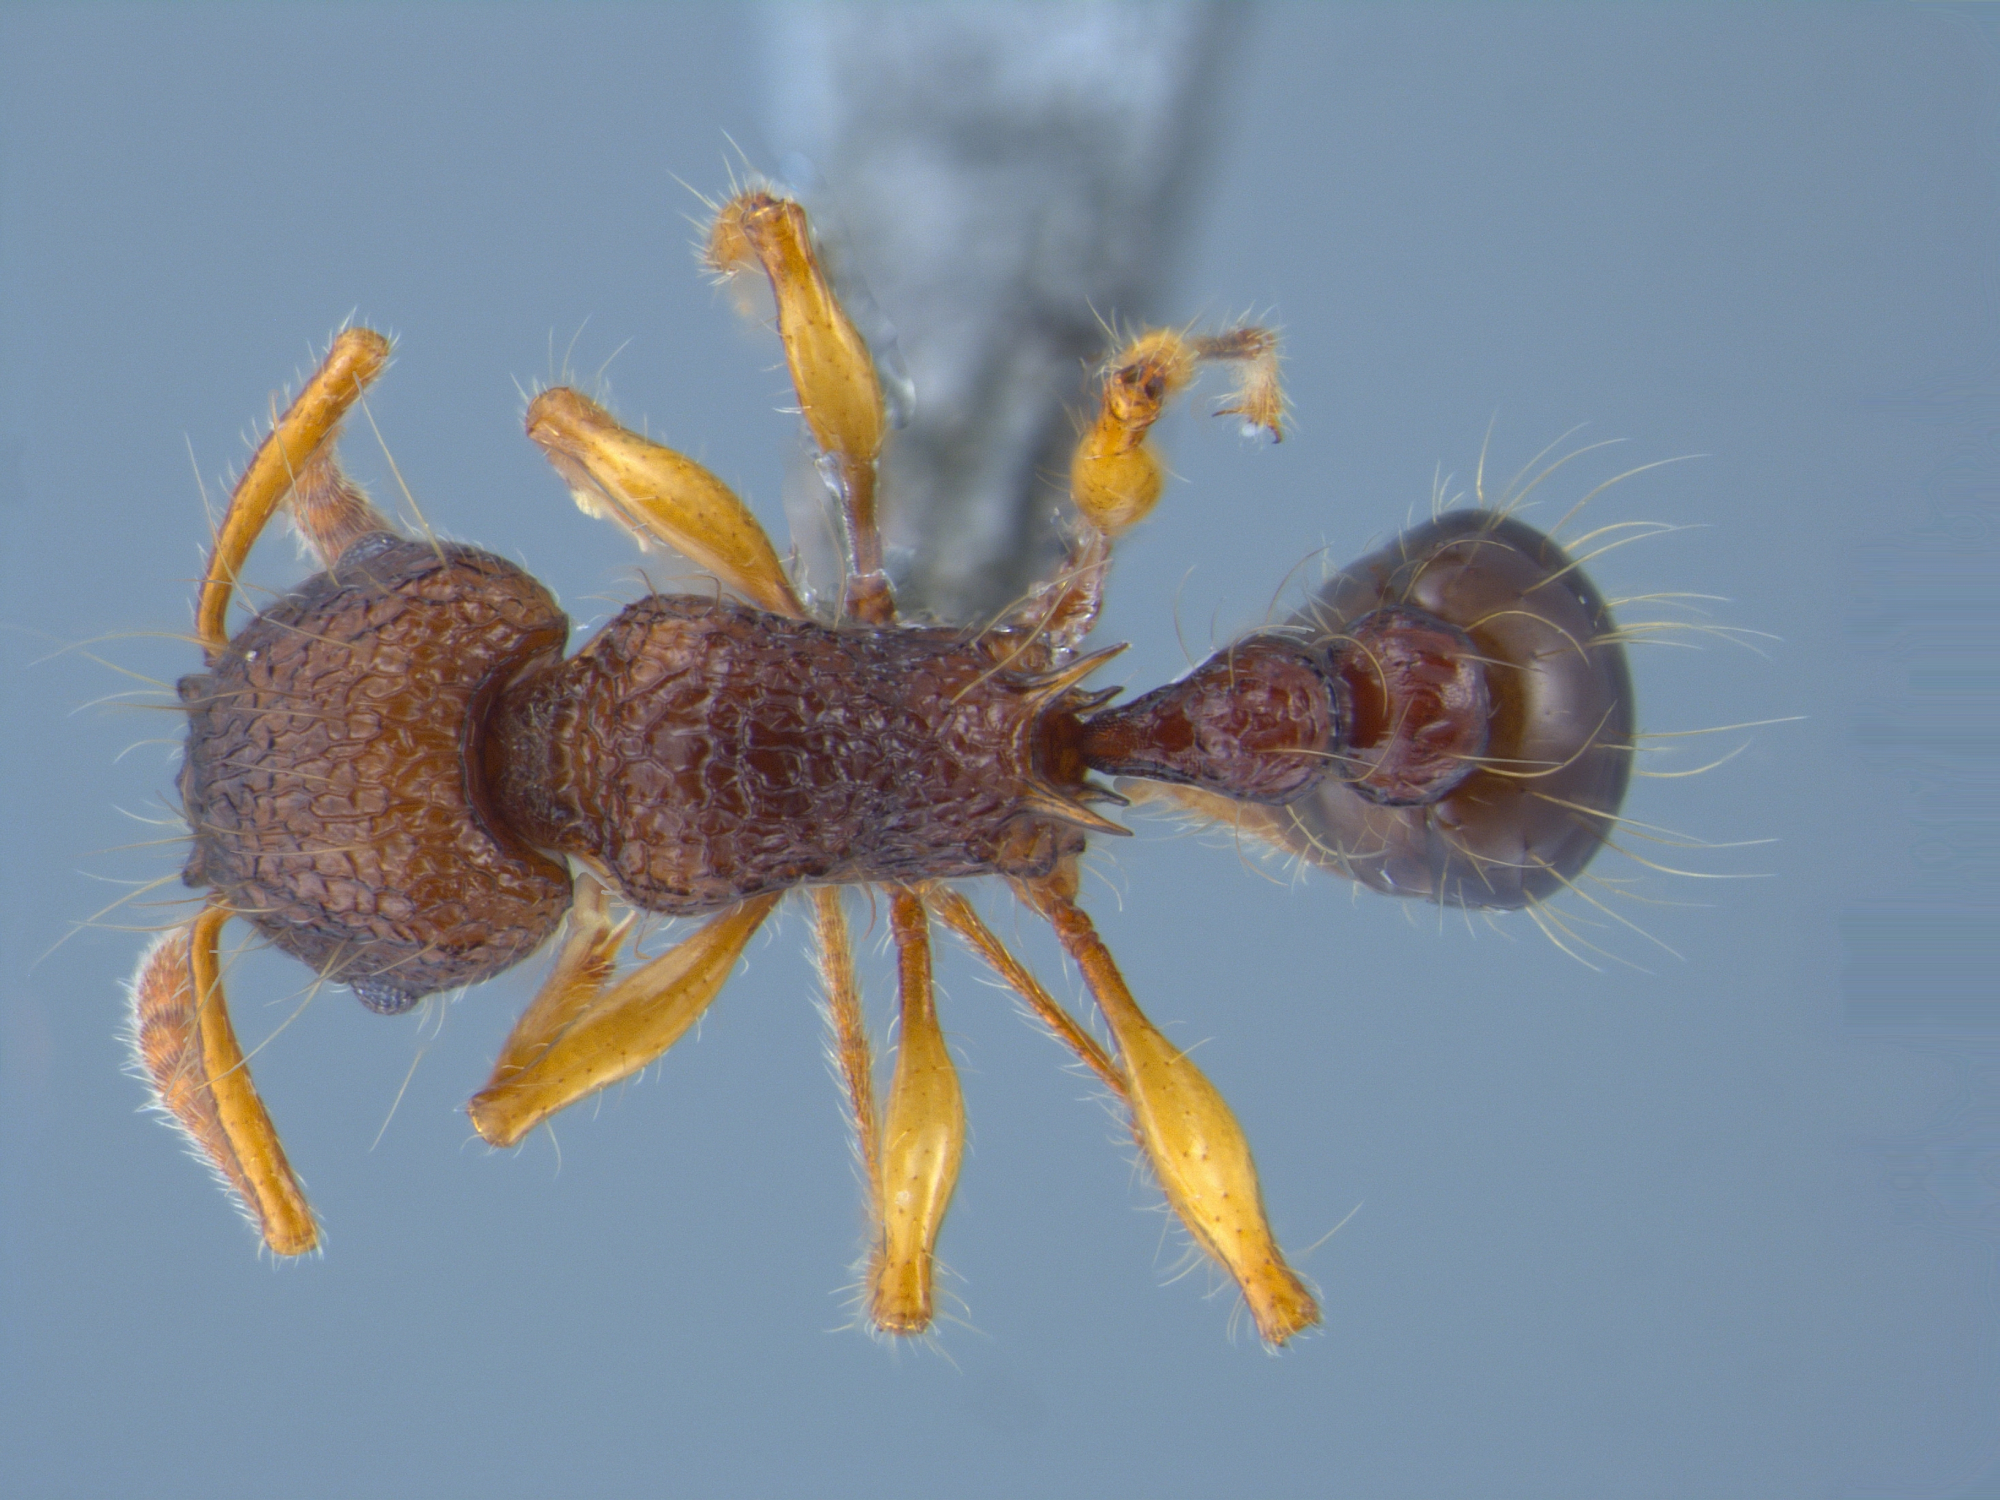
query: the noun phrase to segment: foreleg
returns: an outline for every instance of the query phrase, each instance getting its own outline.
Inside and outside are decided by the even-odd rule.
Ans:
[[[705,467],[620,425],[605,409],[570,388],[558,387],[541,392],[528,407],[527,432],[567,483],[578,506],[588,515],[616,520],[642,541],[653,541],[678,550],[764,609],[793,617],[804,614],[767,533],[732,490]]]
[[[701,1016],[725,984],[750,939],[781,898],[775,893],[754,897],[725,910],[671,950],[608,984],[625,929],[608,925],[598,893],[588,899],[580,889],[577,907],[550,977],[505,1044],[489,1084],[470,1102],[469,1111],[477,1133],[494,1146],[512,1146],[549,1116],[608,1085],[636,1073],[665,1053]]]

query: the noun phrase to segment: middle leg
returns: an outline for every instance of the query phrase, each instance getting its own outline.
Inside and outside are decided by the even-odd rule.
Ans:
[[[868,1278],[872,1320],[884,1332],[913,1335],[927,1330],[934,1317],[933,1272],[935,1243],[955,1187],[966,1133],[961,1089],[935,1010],[927,913],[921,896],[905,888],[893,894],[891,920],[898,951],[900,1027],[896,1066],[882,1125],[878,1239]]]
[[[768,280],[777,305],[778,329],[804,420],[822,455],[822,471],[838,499],[849,572],[843,591],[843,616],[862,623],[881,626],[895,620],[895,605],[884,565],[876,508],[878,464],[887,427],[885,404],[871,351],[846,312],[819,262],[804,209],[796,202],[766,190],[754,189],[737,194],[716,212],[705,254],[710,267],[725,278],[758,268]]]

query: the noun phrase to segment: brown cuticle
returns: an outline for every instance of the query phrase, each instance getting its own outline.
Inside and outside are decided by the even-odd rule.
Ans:
[[[1278,1345],[1319,1320],[1317,1301],[1277,1248],[1244,1131],[1190,1054],[1148,1020],[1077,896],[1090,836],[1128,832],[1095,809],[1123,799],[1091,776],[1159,780],[1187,807],[1382,889],[1474,905],[1523,905],[1582,868],[1615,815],[1630,764],[1631,689],[1605,604],[1548,538],[1489,512],[1438,518],[1343,572],[1283,628],[1247,636],[1179,680],[1116,708],[1083,684],[1111,653],[1086,654],[1116,540],[1159,501],[1166,472],[1147,437],[1204,364],[1227,364],[1237,388],[1224,410],[1276,441],[1285,414],[1276,337],[1266,328],[1141,332],[1111,357],[1069,470],[1074,511],[1065,562],[984,630],[937,629],[899,618],[876,527],[876,464],[887,426],[873,357],[831,290],[800,205],[757,186],[716,209],[710,262],[771,281],[788,367],[841,524],[845,569],[819,617],[747,505],[712,472],[560,387],[531,402],[528,427],[581,507],[709,572],[713,591],[640,598],[567,659],[568,617],[526,571],[475,548],[400,535],[337,467],[339,422],[387,362],[386,338],[347,329],[252,458],[217,531],[195,617],[206,666],[179,684],[188,730],[180,791],[194,839],[183,878],[208,892],[200,914],[156,941],[133,980],[134,1048],[160,1103],[244,1202],[274,1253],[304,1254],[318,1231],[230,1026],[216,938],[235,915],[378,1011],[493,976],[548,944],[555,960],[467,1111],[485,1142],[510,1147],[560,1111],[651,1065],[702,1019],[767,918],[795,890],[811,901],[834,1056],[868,1188],[867,1315],[881,1331],[916,1335],[934,1321],[933,1262],[966,1136],[962,1100],[931,978],[931,917],[957,932],[1120,1102],[1175,1214],[1242,1289],[1262,1337]],[[947,882],[992,874],[1054,928],[1108,1025],[1108,1044],[1054,1000]],[[842,894],[850,884],[889,906],[902,997],[897,1068],[880,1097]],[[288,506],[325,570],[227,636],[238,572],[260,532]],[[652,955],[623,953],[639,912],[703,919]]]

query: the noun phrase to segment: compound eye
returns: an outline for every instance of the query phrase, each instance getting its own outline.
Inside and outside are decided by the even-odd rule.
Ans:
[[[413,1008],[422,997],[393,986],[378,976],[353,978],[348,983],[355,996],[367,1010],[379,1015],[395,1015],[404,1013]]]
[[[1635,713],[1629,670],[1607,607],[1596,589],[1552,539],[1519,521],[1480,510],[1439,516],[1341,571],[1290,624],[1326,650],[1350,700],[1344,769],[1271,816],[1271,833],[1301,855],[1381,891],[1474,907],[1515,908],[1555,895],[1582,871],[1614,826],[1630,775]]]

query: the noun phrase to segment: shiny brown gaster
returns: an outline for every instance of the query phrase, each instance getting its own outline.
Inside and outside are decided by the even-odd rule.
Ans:
[[[364,329],[345,332],[251,460],[220,527],[196,613],[207,664],[179,686],[190,727],[180,788],[194,842],[184,878],[208,893],[201,913],[153,946],[133,983],[136,1050],[158,1096],[281,1255],[313,1249],[317,1230],[231,1031],[215,956],[218,930],[233,915],[383,1013],[486,978],[551,945],[554,965],[469,1109],[476,1130],[497,1147],[657,1058],[697,1021],[780,899],[809,892],[829,1017],[874,1225],[865,1293],[874,1327],[921,1334],[934,1321],[933,1256],[964,1150],[964,1105],[930,981],[933,921],[960,937],[1119,1098],[1166,1197],[1194,1239],[1239,1285],[1263,1338],[1277,1345],[1318,1321],[1318,1307],[1271,1235],[1247,1141],[1220,1093],[1144,1015],[1075,894],[1089,836],[1126,832],[1096,808],[1143,784],[1369,884],[1477,904],[1513,905],[1582,868],[1614,817],[1630,752],[1630,688],[1604,604],[1548,538],[1485,511],[1442,519],[1344,574],[1303,614],[1119,709],[1081,684],[1112,652],[1083,655],[1117,538],[1157,503],[1163,473],[1147,433],[1203,363],[1231,365],[1239,390],[1223,409],[1277,439],[1284,408],[1273,335],[1247,326],[1204,338],[1149,331],[1112,358],[1070,471],[1075,508],[1066,563],[1011,615],[979,631],[900,623],[875,521],[884,406],[870,354],[825,279],[799,205],[753,189],[717,211],[707,254],[714,270],[768,279],[792,377],[845,540],[847,575],[824,614],[802,595],[755,518],[715,476],[565,388],[535,397],[526,424],[583,509],[707,567],[730,593],[641,598],[572,656],[567,618],[535,579],[491,553],[402,535],[338,469],[339,420],[387,364],[388,341]],[[997,874],[1052,928],[1095,998],[1114,1045],[1108,1049],[1056,1002],[946,881]],[[897,945],[901,1027],[892,1079],[878,1091],[841,895],[849,884],[880,888]],[[229,636],[228,599],[253,541],[285,505],[324,570]],[[613,908],[705,920],[668,952],[634,967],[620,959],[633,920]]]

